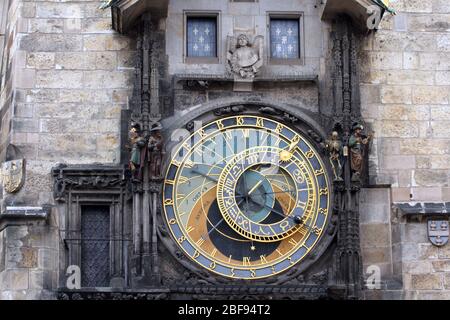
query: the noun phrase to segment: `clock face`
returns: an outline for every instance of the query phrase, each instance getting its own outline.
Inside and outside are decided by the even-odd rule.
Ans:
[[[323,163],[318,153],[300,134],[289,127],[272,119],[256,116],[234,116],[214,121],[196,130],[193,134],[185,139],[173,153],[164,184],[163,199],[164,214],[171,233],[181,249],[191,260],[214,273],[227,277],[239,279],[257,279],[269,277],[280,273],[299,263],[314,249],[325,230],[330,207],[329,180]]]

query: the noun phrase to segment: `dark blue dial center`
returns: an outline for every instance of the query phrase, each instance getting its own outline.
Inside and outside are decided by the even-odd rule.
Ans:
[[[275,202],[275,199],[273,189],[269,181],[261,173],[251,169],[247,169],[238,180],[237,185],[236,202],[244,215],[253,222],[258,223],[264,221],[271,212]]]

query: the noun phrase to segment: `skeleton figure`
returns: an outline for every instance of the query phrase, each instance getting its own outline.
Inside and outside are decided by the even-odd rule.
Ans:
[[[325,140],[325,147],[328,151],[330,156],[329,159],[333,172],[335,181],[342,181],[342,169],[341,160],[342,144],[339,138],[338,132],[333,131],[329,139]]]
[[[228,48],[227,53],[228,67],[231,72],[243,79],[253,79],[263,64],[263,38],[260,36],[255,37],[254,41],[252,44],[249,38],[246,34],[241,34],[237,38],[228,36]]]

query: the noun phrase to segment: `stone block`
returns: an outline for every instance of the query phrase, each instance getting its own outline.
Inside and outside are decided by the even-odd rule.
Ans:
[[[361,100],[363,105],[369,104],[380,103],[380,87],[377,85],[360,85],[361,96]]]
[[[53,70],[51,71],[38,71],[36,78],[36,86],[39,88],[81,88],[83,84],[82,80],[83,78],[83,73],[78,71]]]
[[[418,137],[419,133],[419,122],[407,121],[391,121],[386,120],[382,124],[380,135],[382,137],[405,138],[411,138]]]
[[[449,104],[449,97],[450,87],[425,86],[418,86],[413,89],[412,95],[412,99],[414,104]]]
[[[134,49],[133,40],[127,37],[115,34],[109,34],[105,35],[87,35],[83,36],[84,46],[84,51],[108,51],[112,50],[116,51],[125,50],[130,50]]]
[[[404,11],[407,12],[416,13],[420,13],[424,12],[425,13],[429,13],[433,12],[433,5],[431,1],[411,0],[407,0],[409,1],[404,1]]]
[[[400,141],[400,154],[416,155],[414,154],[421,155],[441,155],[450,154],[450,140],[438,139],[404,139]]]
[[[414,169],[416,166],[415,156],[394,155],[393,156],[385,155],[383,158],[382,163],[382,167],[388,170],[405,169]]]
[[[435,73],[436,77],[436,85],[445,85],[450,86],[450,71],[439,71]]]
[[[64,20],[62,19],[30,19],[29,22],[29,32],[32,33],[63,33],[64,31]]]
[[[433,133],[433,136],[437,138],[446,138],[450,137],[450,129],[449,124],[450,126],[450,121],[432,121],[431,124],[432,129]]]
[[[410,188],[405,188],[399,187],[401,188],[392,188],[392,201],[394,202],[398,202],[409,201],[410,199],[410,195],[411,193]]]
[[[401,247],[401,252],[402,260],[403,262],[410,261],[417,261],[419,256],[419,244],[415,243],[403,243]]]
[[[421,243],[425,243],[428,241],[427,230],[427,225],[424,223],[416,223],[410,222],[408,223],[400,225],[402,226],[401,231],[401,238],[402,242]]]
[[[382,86],[381,89],[381,99],[382,103],[408,104],[412,104],[412,90],[411,86]]]
[[[433,12],[444,13],[450,13],[450,2],[446,0],[433,0]]]
[[[27,67],[29,68],[44,69],[50,69],[54,68],[55,62],[55,53],[53,52],[32,52],[27,55]]]
[[[364,248],[362,251],[362,258],[364,265],[382,264],[385,263],[390,264],[391,262],[391,248],[389,247],[381,247],[379,248]]]
[[[413,274],[412,276],[411,274],[411,279],[412,289],[419,290],[438,290],[443,289],[443,282],[442,275],[440,274]]]
[[[405,272],[414,275],[428,274],[432,274],[433,270],[432,263],[428,261],[408,261],[403,264],[403,272]]]
[[[129,71],[85,71],[83,79],[83,85],[87,88],[111,89],[120,88],[120,89],[127,88],[131,88],[133,81],[133,72]]]
[[[27,269],[18,269],[16,270],[5,270],[3,273],[2,290],[24,290],[28,289],[29,285],[29,274]]]
[[[434,72],[427,71],[407,70],[396,70],[398,71],[388,72],[387,75],[387,84],[400,85],[405,85],[409,84],[414,85],[433,85],[435,78]]]
[[[450,272],[450,260],[439,260],[437,261],[433,261],[432,264],[433,268],[435,272]]]
[[[13,85],[17,88],[33,88],[35,87],[36,79],[35,81],[36,75],[36,71],[32,69],[20,68],[19,68],[14,75],[13,80]]]
[[[39,132],[39,125],[37,120],[33,119],[25,119],[17,118],[12,120],[12,127],[15,132]]]
[[[73,19],[64,19],[64,32],[67,33],[81,33],[82,25],[82,19],[75,18]]]
[[[59,90],[53,89],[32,89],[27,92],[26,98],[26,102],[30,103],[37,102],[53,102],[58,101],[59,97]]]
[[[56,260],[56,251],[51,249],[41,248],[38,252],[38,267],[43,270],[56,270],[57,265]]]
[[[399,70],[403,69],[403,54],[400,52],[369,52],[368,55],[370,61],[370,65],[371,69],[380,70]],[[398,42],[397,47],[398,49]]]
[[[59,102],[64,103],[109,103],[111,100],[111,93],[107,90],[95,90],[88,88],[89,89],[74,90],[76,89],[65,90],[61,90],[60,93]]]
[[[430,243],[421,243],[423,244],[419,244],[419,259],[424,260],[431,260],[438,259],[439,253],[439,248],[435,246]]]
[[[445,289],[450,290],[450,273],[447,273],[445,276]]]
[[[414,177],[415,181],[418,186],[425,186],[429,187],[442,186],[448,186],[448,170],[437,170],[421,169],[417,169],[414,173]]]
[[[450,28],[450,20],[447,15],[441,14],[433,14],[431,19],[430,15],[410,15],[408,18],[408,28],[410,31],[423,32],[447,32]]]
[[[441,35],[437,35],[437,48],[438,50],[447,52],[450,51],[450,36],[446,34],[439,34]]]
[[[40,18],[83,18],[83,3],[70,3],[64,2],[60,3],[50,2],[38,2],[36,8],[36,16]]]
[[[389,224],[377,223],[371,224],[361,224],[360,227],[361,246],[364,248],[381,247],[386,247],[390,246],[390,231]]]
[[[439,187],[414,187],[411,192],[413,196],[411,200],[420,201],[442,201],[442,189],[439,185]],[[422,171],[421,176],[425,174],[426,176],[426,171],[424,174]]]
[[[87,19],[83,19],[82,24],[82,32],[85,33],[113,33],[111,18],[89,18]]]
[[[439,291],[418,291],[417,294],[417,299],[420,300],[432,300],[430,301],[439,300],[450,300],[450,291],[447,291],[441,290]]]
[[[450,68],[450,60],[449,55],[443,52],[433,52],[431,53],[419,53],[420,67],[420,69],[425,70],[435,70],[448,71]]]
[[[86,52],[61,52],[57,53],[55,59],[56,69],[82,70],[87,69],[95,69],[95,61],[96,57],[94,52],[94,54]]]
[[[403,55],[403,68],[406,69],[418,69],[420,65],[419,54],[420,53],[414,52],[404,52]]]
[[[82,35],[54,34],[40,34],[34,33],[25,35],[21,38],[20,45],[20,49],[31,52],[44,52],[67,51],[78,51],[82,50]]]
[[[36,13],[36,4],[33,2],[24,2],[22,3],[21,12],[21,17],[26,18],[31,18],[35,17]]]

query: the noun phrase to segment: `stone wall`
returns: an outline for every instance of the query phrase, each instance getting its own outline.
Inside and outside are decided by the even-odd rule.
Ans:
[[[391,260],[385,259],[380,265],[384,267],[391,262],[393,275],[401,275],[406,298],[434,299],[450,297],[449,245],[440,249],[432,246],[428,239],[426,221],[406,221],[400,212],[394,211],[383,216],[382,226],[376,219],[382,211],[386,213],[386,204],[391,202],[426,201],[450,201],[449,177],[450,166],[450,2],[446,0],[391,0],[391,6],[399,12],[395,17],[387,16],[378,31],[366,39],[361,63],[362,67],[361,85],[363,116],[373,128],[376,136],[371,156],[371,182],[377,184],[391,184],[390,202],[387,197],[380,199],[363,199],[362,207],[368,211],[362,213],[361,236],[364,243],[374,231],[379,238],[369,242],[369,246],[374,246],[378,240],[384,249],[389,245],[388,238],[380,235],[391,234]],[[375,261],[375,255],[388,253],[362,247],[365,263]],[[390,273],[386,271],[384,279],[388,278]]]
[[[111,28],[110,10],[98,10],[99,1],[15,1],[17,8],[17,23],[20,27],[16,37],[8,40],[16,50],[14,54],[17,79],[11,89],[13,100],[10,104],[14,117],[11,122],[12,127],[9,134],[3,132],[2,139],[9,135],[11,143],[18,147],[27,162],[27,178],[24,190],[13,198],[16,203],[39,205],[51,201],[49,169],[57,162],[70,163],[118,163],[120,159],[120,114],[122,109],[126,109],[133,78],[133,55],[134,43],[133,38],[116,34]]]
[[[16,195],[3,192],[0,202],[2,208],[9,205],[37,206],[53,203],[51,168],[58,162],[79,164],[92,163],[118,164],[120,160],[120,111],[127,108],[134,75],[134,37],[117,34],[111,27],[111,11],[98,9],[100,1],[25,1],[13,0],[10,5],[8,18],[5,53],[6,68],[3,73],[0,107],[2,122],[0,138],[0,163],[5,160],[6,146],[9,142],[17,147],[26,161],[26,178],[24,186]],[[48,223],[38,227],[28,226],[14,227],[8,226],[1,232],[0,243],[4,257],[4,267],[0,269],[1,299],[49,298],[47,290],[57,289],[58,249],[61,244],[58,237],[58,214],[52,211]]]

